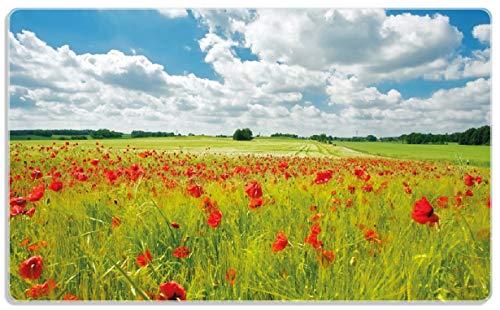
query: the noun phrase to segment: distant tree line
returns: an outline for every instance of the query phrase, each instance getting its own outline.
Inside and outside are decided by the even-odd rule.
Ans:
[[[86,140],[88,139],[87,136],[83,135],[76,135],[75,136],[71,136],[67,137],[65,136],[61,136],[57,139],[62,140]]]
[[[431,134],[413,133],[406,135],[399,136],[399,140],[404,143],[411,144],[444,144],[450,142],[457,143],[463,145],[490,145],[491,141],[491,127],[487,125],[479,128],[471,128],[463,132],[459,132],[450,134]]]
[[[333,141],[364,142],[373,142],[377,141],[388,142],[397,142],[411,144],[437,144],[456,143],[464,145],[490,145],[491,141],[491,127],[488,125],[477,128],[470,128],[463,132],[457,132],[449,134],[429,134],[418,133],[404,134],[398,137],[386,137],[378,138],[373,135],[369,135],[365,137],[333,137],[324,133],[313,135],[309,137],[302,137],[295,134],[285,133],[277,133],[271,134],[271,137],[284,137],[300,139],[309,139],[325,143],[333,143]],[[106,129],[93,130],[87,129],[83,130],[63,129],[45,130],[37,129],[29,130],[11,130],[9,135],[13,137],[20,136],[31,136],[52,137],[53,135],[62,136],[58,139],[65,139],[79,140],[86,139],[89,135],[95,139],[121,138],[124,134]],[[153,132],[134,130],[131,134],[131,138],[156,137],[170,137],[177,136],[172,132]],[[236,130],[233,135],[233,140],[253,140],[253,132],[248,128]],[[221,134],[216,137],[228,137]],[[189,134],[190,137],[195,134]],[[181,136],[181,133],[176,135]]]
[[[273,133],[275,134],[271,134],[270,137],[280,137],[295,138],[299,138],[298,135],[294,134],[284,133]]]
[[[34,130],[11,130],[10,133],[11,136],[24,136],[31,135],[47,137],[51,137],[52,135],[79,136],[90,135],[96,131],[92,130],[88,130],[90,129],[82,130],[63,129],[61,130],[56,129],[54,130],[42,130],[36,129]]]
[[[327,135],[323,133],[318,135],[313,135],[309,137],[309,139],[317,141],[324,143],[330,143],[335,139],[331,136],[332,135],[328,136]]]
[[[355,142],[375,142],[379,139],[375,136],[373,135],[369,135],[365,137],[358,136],[352,137],[334,137],[334,141],[338,141]]]
[[[175,133],[171,132],[151,132],[136,130],[135,130],[131,132],[131,137],[134,138],[154,137],[171,137],[175,136]]]
[[[121,138],[123,134],[119,132],[111,131],[107,129],[100,129],[96,131],[95,130],[92,134],[91,132],[91,137],[95,139],[102,139],[117,138]]]

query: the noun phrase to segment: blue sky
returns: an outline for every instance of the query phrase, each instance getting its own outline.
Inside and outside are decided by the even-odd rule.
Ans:
[[[134,50],[138,53],[146,56],[153,62],[158,63],[168,68],[168,72],[174,74],[182,74],[186,71],[191,72],[201,77],[216,78],[215,74],[208,64],[203,61],[204,57],[196,42],[204,36],[204,32],[192,18],[180,19],[167,19],[163,17],[155,10],[17,10],[10,17],[10,31],[16,33],[24,29],[35,32],[39,38],[54,48],[67,44],[77,53],[105,53],[112,49],[120,50],[126,54],[132,55]]]
[[[397,134],[429,126],[408,126],[401,114],[409,115],[442,108],[441,112],[461,110],[460,105],[454,108],[438,101],[439,94],[448,92],[470,97],[470,87],[475,91],[490,91],[489,26],[490,18],[487,12],[479,10],[394,10],[366,12],[288,10],[239,10],[233,11],[189,10],[163,14],[156,10],[17,10],[10,15],[11,47],[17,44],[31,50],[17,50],[11,58],[11,110],[14,115],[38,111],[54,117],[48,122],[29,122],[31,126],[76,126],[94,126],[76,117],[74,121],[65,123],[60,116],[65,113],[83,113],[84,102],[96,109],[91,103],[104,96],[117,97],[116,103],[99,105],[105,113],[129,111],[120,117],[141,116],[141,129],[175,129],[164,125],[166,120],[175,121],[180,116],[195,110],[199,120],[186,119],[177,130],[184,131],[191,129],[200,133],[230,133],[237,124],[252,126],[269,126],[269,134],[274,130],[286,131],[290,126],[304,134],[328,129],[347,135],[362,122],[368,122],[367,131],[382,135]],[[97,92],[91,95],[88,89],[76,96],[62,86],[72,73],[60,73],[56,62],[43,69],[35,64],[23,64],[23,58],[40,59],[66,45],[73,54],[60,57],[71,57],[82,83],[71,86],[77,89],[89,87]],[[476,98],[481,98],[469,121],[462,114],[453,112],[441,125],[430,129],[437,132],[459,130],[489,122],[490,104],[481,93]],[[312,126],[294,127],[289,120],[299,120],[320,117],[322,122],[343,122],[343,129],[332,129],[323,124],[316,129]],[[151,102],[141,103],[142,99],[127,101],[118,96],[140,89],[143,82],[128,88],[124,86],[138,80],[156,84],[142,89]],[[51,76],[53,86],[22,82]],[[116,130],[131,131],[136,122],[120,122]],[[400,128],[387,128],[384,119],[391,125],[391,117],[402,122]],[[23,128],[29,123],[10,119],[10,127]],[[103,60],[100,68],[89,60],[95,57]],[[43,49],[32,49],[34,42],[47,44]],[[104,126],[105,122],[95,115],[96,126]],[[48,98],[47,90],[52,90],[52,98]],[[109,69],[106,63],[113,63],[115,67]],[[24,30],[30,34],[19,38]],[[235,102],[234,98],[239,96],[242,102]],[[362,31],[373,32],[367,37]],[[90,97],[81,98],[84,93]]]

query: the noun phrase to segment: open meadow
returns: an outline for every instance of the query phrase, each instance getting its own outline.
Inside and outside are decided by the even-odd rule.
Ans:
[[[10,295],[17,300],[270,300],[484,300],[490,295],[490,182],[489,147],[464,147],[456,145],[423,146],[417,151],[405,145],[378,143],[341,143],[336,146],[309,140],[260,138],[249,141],[197,136],[189,137],[68,141],[50,140],[10,141],[10,254]]]

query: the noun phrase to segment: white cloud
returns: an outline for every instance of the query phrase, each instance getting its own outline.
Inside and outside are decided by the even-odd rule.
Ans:
[[[460,44],[463,36],[454,26],[450,25],[448,17],[437,14],[433,16],[420,16],[408,14],[388,15],[382,10],[351,10],[347,9],[337,10],[278,10],[265,9],[258,10],[253,20],[239,30],[243,34],[245,44],[262,60],[268,62],[282,62],[292,65],[300,65],[307,69],[320,70],[336,69],[345,73],[355,74],[365,82],[396,78],[400,80],[420,76],[438,61],[444,62]]]
[[[489,24],[482,24],[474,27],[472,33],[473,37],[480,41],[480,42],[484,44],[488,44],[490,43],[491,33],[491,25]]]
[[[435,79],[443,78],[447,80],[453,80],[465,78],[490,77],[491,73],[491,53],[489,48],[482,50],[473,50],[471,57],[466,57],[459,55],[454,59],[443,69],[438,70],[434,72],[435,76]]]
[[[227,37],[232,33],[241,31],[243,27],[255,17],[255,11],[246,9],[235,8],[233,9],[192,9],[193,16],[197,19],[209,29],[209,32],[214,33],[218,31],[223,32]]]
[[[339,136],[353,136],[357,128],[360,135],[375,134],[380,136],[397,135],[413,131],[434,132],[453,132],[490,122],[490,49],[476,50],[469,57],[458,54],[463,35],[443,15],[417,16],[409,14],[390,16],[381,10],[192,10],[192,14],[208,32],[197,42],[206,59],[221,81],[200,78],[193,74],[173,75],[164,67],[139,54],[127,55],[117,49],[101,54],[78,54],[68,46],[53,48],[28,31],[9,35],[10,53],[10,97],[9,128],[108,128],[127,132],[134,129],[190,132],[212,134],[231,134],[234,129],[244,127],[266,134],[291,131],[300,135],[309,135],[323,132]],[[441,80],[475,79],[455,88],[439,90],[426,98],[404,99],[397,87],[383,92],[373,86],[382,81],[400,81],[414,78]],[[247,49],[259,57],[256,61],[239,58],[238,49]],[[322,103],[310,95],[326,98]]]
[[[397,90],[393,89],[387,92],[387,94],[380,93],[376,87],[365,87],[355,76],[347,77],[341,76],[338,74],[330,76],[328,85],[326,91],[330,96],[330,104],[333,105],[335,104],[347,106],[351,106],[357,108],[367,108],[375,106],[378,107],[389,107],[399,104],[402,100],[402,96]]]
[[[163,16],[167,18],[172,19],[187,17],[188,15],[188,13],[186,9],[174,9],[170,8],[168,9],[158,9],[157,11]]]

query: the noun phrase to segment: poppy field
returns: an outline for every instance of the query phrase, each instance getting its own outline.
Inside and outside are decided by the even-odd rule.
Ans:
[[[350,152],[315,142],[304,148],[304,141],[272,142],[272,148],[283,152],[261,151],[246,153],[237,149],[243,144],[231,141],[223,142],[231,152],[205,145],[196,149],[168,148],[169,138],[148,144],[150,140],[36,141],[10,142],[9,261],[10,294],[14,300],[110,300],[149,301],[248,300],[316,300],[339,301],[377,300],[484,300],[490,295],[490,166],[465,165],[452,160],[434,162],[371,156],[344,156]],[[305,151],[315,146],[318,151],[312,155]]]

